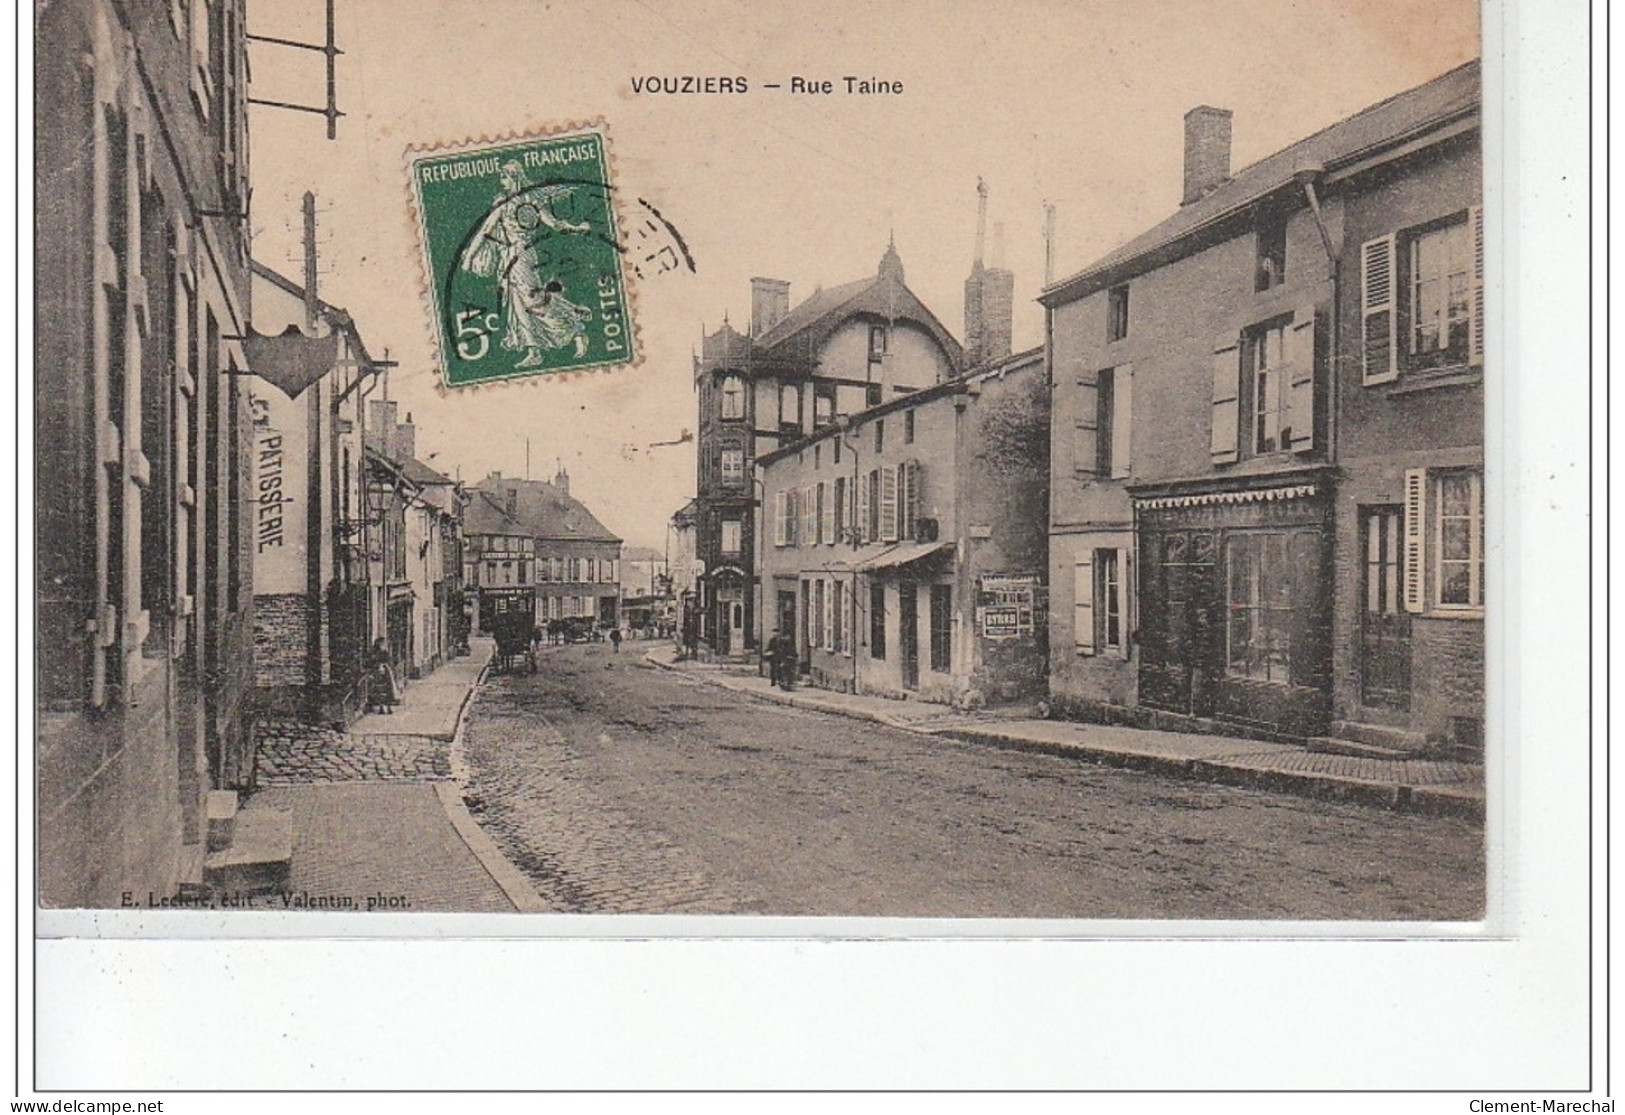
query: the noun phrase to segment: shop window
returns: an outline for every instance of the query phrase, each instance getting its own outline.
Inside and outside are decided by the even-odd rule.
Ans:
[[[1226,671],[1230,676],[1284,684],[1291,680],[1291,632],[1293,624],[1293,584],[1289,534],[1257,532],[1232,535],[1227,539],[1225,553],[1227,570]]]

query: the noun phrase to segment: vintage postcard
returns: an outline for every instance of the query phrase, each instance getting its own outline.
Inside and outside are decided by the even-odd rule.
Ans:
[[[1544,346],[1538,392],[1513,373],[1544,313],[1516,318],[1512,267],[1551,247],[1502,153],[1571,136],[1561,112],[1519,132],[1508,74],[1526,91],[1567,69],[1474,0],[1029,0],[751,5],[733,0],[55,0],[33,6],[32,660],[22,798],[44,1032],[64,1037],[39,1079],[77,1085],[206,1078],[209,1086],[290,1086],[237,1055],[173,1066],[163,1027],[80,1009],[51,964],[98,937],[192,938],[184,965],[253,937],[564,937],[480,969],[488,939],[440,961],[444,986],[487,986],[490,1004],[569,1004],[570,1019],[488,1073],[492,1086],[534,1086],[535,1058],[632,1025],[584,1023],[636,949],[594,968],[593,937],[665,937],[639,995],[673,977],[850,1084],[999,1086],[982,1041],[1052,1051],[1054,1087],[1232,1086],[1249,1070],[1294,1087],[1461,1086],[1479,1070],[1573,1082],[1585,1044],[1551,1020],[1583,1014],[1578,935],[1555,964],[1518,951],[1544,927],[1584,925],[1583,887],[1525,857],[1542,832],[1581,873],[1585,692],[1566,690],[1584,634],[1525,623],[1517,603],[1584,586],[1575,551],[1539,551],[1577,512],[1508,447],[1565,395],[1573,354]],[[817,937],[837,988],[871,984],[870,1024],[947,1060],[936,1077],[866,1071],[842,1027],[785,1021],[804,984],[697,975],[716,937]],[[564,1056],[546,1085],[700,1085],[715,1049],[686,1018],[657,1056],[604,1078]],[[319,989],[361,1001],[388,982],[391,1018],[440,1009],[441,985],[344,963]],[[1031,969],[1016,942],[965,941],[915,983],[921,938],[1138,938],[1053,948]],[[371,1058],[347,1061],[347,1086],[420,1087],[432,1056],[382,1072]],[[77,978],[121,999],[153,972],[94,963]],[[854,938],[892,938],[883,971],[835,970]],[[256,1011],[194,1011],[236,1051]],[[1201,1018],[1171,1058],[1163,1031],[1123,1062],[1098,1052]],[[470,1016],[465,1047],[507,1051],[513,1042]],[[1505,987],[1541,988],[1542,1007],[1506,1014]],[[1585,603],[1540,606],[1541,620],[1580,627]],[[932,1026],[954,1016],[988,1032],[962,1044]],[[79,1057],[98,1034],[124,1052]]]
[[[1493,673],[1495,486],[1485,407],[1501,363],[1493,291],[1500,217],[1486,202],[1482,34],[1475,4],[1046,4],[938,7],[835,8],[273,0],[130,5],[73,0],[37,12],[37,301],[53,327],[36,335],[37,733],[34,752],[39,909],[162,914],[306,917],[287,932],[328,932],[326,915],[521,914],[937,919],[955,927],[1211,923],[1461,934],[1496,924]],[[1266,37],[1299,58],[1292,67],[1236,65]]]

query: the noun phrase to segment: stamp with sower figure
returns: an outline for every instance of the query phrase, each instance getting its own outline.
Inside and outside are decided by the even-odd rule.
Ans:
[[[407,153],[427,275],[428,289],[445,385],[461,387],[515,378],[631,364],[637,355],[612,194],[608,145],[602,128],[593,128]]]

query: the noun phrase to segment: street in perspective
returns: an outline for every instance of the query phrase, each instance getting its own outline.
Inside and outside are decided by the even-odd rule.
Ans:
[[[642,5],[505,6],[479,57],[488,106],[423,96],[467,81],[456,52],[429,58],[433,27],[373,2],[135,4],[66,0],[38,10],[38,293],[37,391],[38,902],[44,907],[497,914],[1468,923],[1487,918],[1486,769],[1501,759],[1486,710],[1485,378],[1498,356],[1487,324],[1480,69],[1471,4],[1412,49],[1298,28],[1309,83],[1289,97],[1260,92],[1214,49],[1188,75],[1149,55],[1138,82],[1080,82],[1070,54],[1033,76],[993,67],[954,111],[928,91],[947,63],[924,52],[908,73],[816,79],[804,73],[628,77],[617,50],[648,30]],[[1040,3],[1010,50],[1097,49]],[[603,43],[616,65],[535,64],[536,27],[548,44]],[[1109,18],[1121,48],[1165,35],[1126,10]],[[1260,17],[1201,31],[1252,51]]]

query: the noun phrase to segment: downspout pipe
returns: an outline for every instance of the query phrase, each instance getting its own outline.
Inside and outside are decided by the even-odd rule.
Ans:
[[[1294,173],[1294,180],[1302,186],[1310,210],[1316,225],[1327,260],[1331,291],[1328,326],[1327,364],[1328,370],[1326,457],[1328,462],[1336,462],[1340,381],[1338,355],[1340,340],[1340,261],[1320,203],[1317,186],[1325,174],[1325,167],[1316,164],[1299,167]]]

